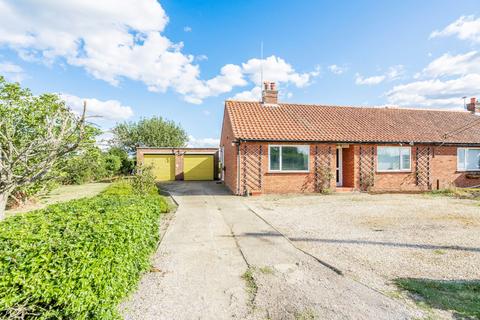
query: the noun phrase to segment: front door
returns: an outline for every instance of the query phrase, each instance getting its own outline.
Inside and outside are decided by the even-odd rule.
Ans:
[[[342,150],[341,148],[337,148],[336,151],[336,186],[342,186],[343,184],[343,167]]]

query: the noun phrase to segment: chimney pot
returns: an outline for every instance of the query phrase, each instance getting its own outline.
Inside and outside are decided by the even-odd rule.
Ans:
[[[262,103],[265,104],[277,104],[278,102],[278,91],[276,88],[276,83],[274,82],[264,82],[264,89],[262,92]]]
[[[475,113],[477,111],[477,107],[478,103],[476,99],[476,97],[472,97],[469,104],[467,104],[467,110],[473,113]]]

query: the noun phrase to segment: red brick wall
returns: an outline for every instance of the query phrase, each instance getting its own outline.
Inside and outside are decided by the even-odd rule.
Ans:
[[[262,142],[243,142],[250,144],[261,145],[265,151],[262,161],[263,180],[261,193],[293,193],[314,192],[314,145],[323,146],[326,144],[310,144],[310,173],[278,173],[268,172],[268,143]],[[441,146],[443,147],[432,147],[431,170],[430,181],[434,190],[437,186],[437,179],[440,189],[452,186],[464,187],[480,185],[480,179],[468,179],[465,172],[457,172],[457,147]],[[416,185],[415,173],[416,167],[416,146],[412,146],[411,171],[407,172],[396,172],[388,173],[375,171],[375,184],[371,191],[421,191],[426,189]],[[237,193],[237,146],[232,146],[232,138],[233,134],[229,120],[224,118],[221,142],[221,146],[225,146],[225,184],[232,192]],[[349,148],[344,148],[342,152],[343,158],[343,186],[359,189],[359,145],[350,144]],[[332,153],[331,168],[332,172],[331,189],[335,191],[335,144],[330,144]],[[307,143],[290,143],[304,146]]]
[[[467,179],[465,172],[457,172],[457,147],[443,146],[439,147],[432,147],[430,181],[433,189],[437,189],[437,180],[440,189],[453,186],[460,187],[466,187],[480,185],[480,179]],[[381,173],[376,171],[375,178],[375,185],[372,191],[422,191],[426,189],[416,185],[416,146],[412,146],[411,168],[411,172]]]
[[[457,172],[457,148],[448,146],[449,147],[434,147],[434,156],[432,160],[432,185],[435,190],[437,186],[437,179],[440,188],[445,188],[453,186],[462,187],[480,186],[480,179],[470,179],[466,177],[466,172]]]
[[[232,193],[237,193],[237,145],[232,146],[233,138],[233,131],[228,116],[226,112],[224,112],[224,117],[222,126],[222,130],[220,143],[220,147],[224,147],[224,163],[222,166],[224,177],[224,181],[225,185],[229,188]]]
[[[310,171],[307,173],[288,173],[268,172],[269,164],[268,149],[269,143],[257,142],[245,142],[254,145],[262,145],[262,149],[265,150],[262,160],[262,172],[264,172],[261,193],[309,193],[314,192],[314,162],[315,146],[331,146],[331,150],[332,154],[330,167],[333,174],[335,171],[335,144],[328,145],[324,144],[310,144],[310,161],[309,166]],[[330,189],[335,189],[335,181],[333,176],[330,185]],[[307,145],[304,143],[285,143],[284,145]]]

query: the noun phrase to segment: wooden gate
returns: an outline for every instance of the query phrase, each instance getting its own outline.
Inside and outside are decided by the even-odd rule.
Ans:
[[[416,168],[415,172],[416,180],[416,185],[424,189],[431,190],[431,160],[432,152],[431,147],[416,147],[416,155],[415,159],[416,163]]]
[[[262,188],[263,175],[262,174],[262,156],[263,154],[262,145],[254,145],[244,144],[240,149],[240,177],[239,194],[244,195],[248,195],[254,192],[261,192]]]
[[[375,180],[375,146],[360,146],[359,153],[359,182],[360,190],[364,191],[368,191],[372,187],[374,186]]]

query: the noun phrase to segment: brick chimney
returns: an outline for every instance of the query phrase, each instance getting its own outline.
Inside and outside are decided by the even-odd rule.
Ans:
[[[477,101],[475,97],[472,97],[469,104],[467,104],[467,110],[473,113],[474,113],[479,110],[480,105],[478,101]]]
[[[275,82],[264,82],[263,84],[262,97],[262,103],[265,104],[277,104],[278,102],[278,89],[277,91]]]

